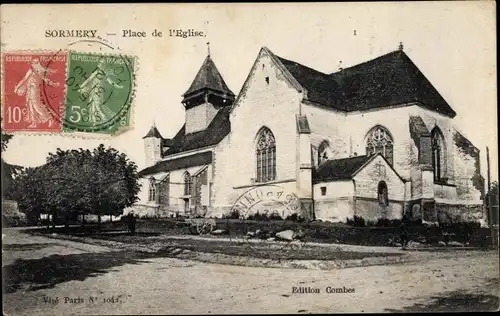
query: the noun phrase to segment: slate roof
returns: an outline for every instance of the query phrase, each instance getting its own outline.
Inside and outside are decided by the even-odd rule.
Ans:
[[[373,155],[371,156],[358,156],[346,158],[339,159],[329,160],[325,162],[317,169],[313,173],[313,183],[324,182],[339,180],[346,180],[351,179],[357,170],[358,170],[371,159],[377,155]]]
[[[148,132],[143,138],[153,137],[158,138],[163,138],[155,126],[152,126]]]
[[[196,132],[188,134],[185,133],[185,125],[183,126],[171,141],[172,147],[165,151],[165,156],[190,150],[201,148],[218,144],[230,131],[230,126],[229,115],[231,108],[229,107],[223,107],[218,112],[206,129]]]
[[[141,177],[154,174],[161,172],[167,172],[180,169],[187,168],[195,166],[201,166],[212,163],[212,151],[207,151],[209,152],[205,152],[179,158],[166,161],[161,161],[152,166],[146,168],[140,171],[139,174]]]
[[[432,85],[426,77],[401,49],[357,65],[331,74],[326,74],[300,64],[275,55],[291,74],[307,91],[308,100],[342,111],[360,111],[400,104],[418,102],[424,107],[451,117],[456,116],[455,112],[447,102]]]
[[[207,56],[188,90],[183,94],[184,100],[199,91],[205,89],[209,89],[221,93],[225,95],[234,96],[233,92],[229,89],[220,73],[214,63],[210,56]]]
[[[295,62],[283,58],[275,55],[291,74],[308,92],[308,97],[310,100],[318,103],[336,108],[335,103],[339,103],[339,97],[342,93],[341,87],[331,76]]]

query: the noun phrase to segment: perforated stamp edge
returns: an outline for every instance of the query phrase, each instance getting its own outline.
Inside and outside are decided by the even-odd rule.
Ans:
[[[110,134],[95,132],[67,131],[63,131],[63,125],[60,130],[56,131],[52,129],[47,131],[39,130],[34,131],[20,130],[4,130],[4,118],[2,115],[1,126],[2,132],[13,135],[36,136],[59,136],[72,138],[91,139],[111,139],[128,131],[133,129],[135,124],[135,103],[138,77],[137,74],[140,68],[139,63],[139,59],[136,55],[130,54],[125,54],[119,49],[117,53],[103,52],[96,53],[94,52],[86,52],[68,49],[39,49],[35,50],[29,49],[14,49],[2,52],[0,56],[1,60],[1,99],[1,112],[3,115],[5,104],[4,100],[5,82],[4,77],[5,75],[4,56],[12,54],[26,55],[45,54],[53,54],[64,53],[69,56],[69,52],[84,54],[115,57],[118,55],[126,57],[133,60],[132,75],[132,83],[130,97],[130,104],[127,111],[129,116],[128,126],[119,127],[115,133]],[[60,109],[59,117],[64,118],[65,116],[66,105],[64,104]],[[68,74],[69,61],[66,59],[66,71]],[[67,85],[64,83],[64,96],[67,92]]]
[[[122,56],[127,58],[133,60],[133,65],[131,73],[132,81],[128,109],[115,121],[117,122],[125,115],[129,114],[129,121],[127,126],[120,127],[113,133],[101,133],[98,131],[83,131],[76,129],[68,131],[68,130],[61,132],[61,135],[67,137],[73,137],[87,139],[111,139],[128,131],[134,129],[135,119],[135,102],[137,86],[137,73],[139,70],[139,59],[136,55],[123,53],[119,48],[116,53],[110,52],[87,52],[79,50],[75,50],[69,49],[68,52],[79,54],[84,54],[88,55],[112,57]],[[69,74],[69,61],[67,64],[67,71]],[[114,50],[116,48],[110,48]]]

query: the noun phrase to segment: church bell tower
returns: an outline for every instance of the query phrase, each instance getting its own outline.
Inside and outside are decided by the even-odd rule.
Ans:
[[[146,166],[152,166],[161,159],[161,147],[163,138],[154,124],[153,125],[148,132],[143,138],[144,139],[145,153],[145,160]]]
[[[187,91],[183,95],[182,103],[185,108],[185,130],[186,134],[197,132],[206,129],[219,110],[224,107],[232,105],[235,99],[233,92],[229,89],[210,56],[210,49],[208,49],[208,54],[191,85]]]

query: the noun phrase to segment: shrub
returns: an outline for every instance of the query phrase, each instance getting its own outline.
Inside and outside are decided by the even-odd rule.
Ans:
[[[270,220],[283,220],[283,218],[277,213],[272,213],[269,217]]]
[[[439,226],[443,232],[455,236],[458,240],[466,242],[470,240],[471,236],[476,232],[480,230],[480,223],[472,221],[467,222],[465,221],[454,221],[456,222],[444,223],[440,223]]]
[[[398,219],[392,219],[392,220],[384,218],[379,218],[375,224],[375,226],[380,227],[398,227],[401,225],[402,221]]]
[[[352,219],[348,218],[347,220],[347,224],[352,226],[359,227],[365,227],[366,225],[364,218],[356,215],[354,215],[354,216]]]
[[[305,220],[306,219],[302,217],[295,213],[293,214],[292,214],[286,217],[286,220],[297,222],[304,222]]]
[[[240,213],[238,209],[233,209],[231,212],[231,213],[223,215],[222,219],[239,219],[240,217]]]

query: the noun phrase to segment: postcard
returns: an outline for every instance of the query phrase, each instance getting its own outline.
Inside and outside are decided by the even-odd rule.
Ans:
[[[7,315],[113,315],[381,313],[499,311],[497,82],[496,73],[496,4],[492,1],[392,2],[177,4],[7,4],[1,6],[2,229],[3,313]]]

